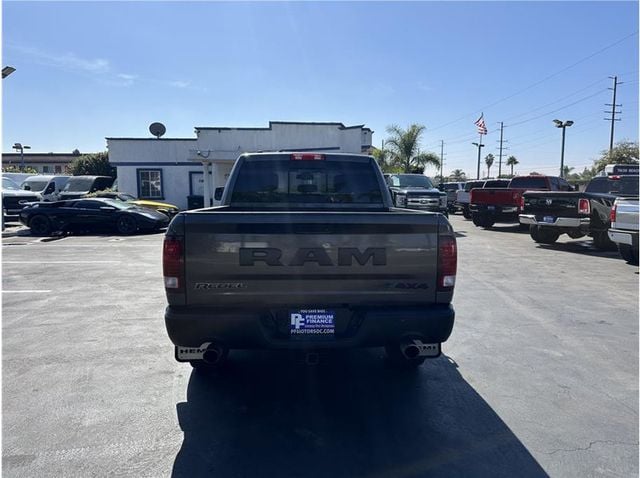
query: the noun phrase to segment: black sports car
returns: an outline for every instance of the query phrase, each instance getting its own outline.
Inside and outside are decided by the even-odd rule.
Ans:
[[[47,203],[43,202],[31,204],[22,209],[20,213],[20,222],[29,227],[33,235],[46,236],[57,231],[78,231],[115,229],[119,234],[132,234],[141,230],[151,231],[160,229],[168,226],[170,220],[165,214],[146,208],[139,207],[119,201],[105,198],[91,198],[51,202]]]

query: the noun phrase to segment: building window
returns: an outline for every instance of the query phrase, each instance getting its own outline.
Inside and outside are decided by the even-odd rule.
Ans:
[[[54,168],[54,173],[56,174],[60,174],[62,173],[62,169],[61,165],[55,165]]]
[[[45,173],[49,173],[50,171],[50,167],[47,165],[43,165],[42,168],[42,172]]]
[[[138,189],[138,197],[146,199],[163,199],[162,170],[160,169],[137,169]]]

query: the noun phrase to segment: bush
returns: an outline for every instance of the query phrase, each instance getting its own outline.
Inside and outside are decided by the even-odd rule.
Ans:
[[[73,175],[86,175],[107,176],[116,177],[116,168],[115,168],[109,164],[107,151],[94,154],[88,154],[82,155],[72,161],[68,168],[69,173]]]

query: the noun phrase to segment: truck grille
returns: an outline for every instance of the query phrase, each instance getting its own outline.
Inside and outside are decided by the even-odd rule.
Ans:
[[[435,196],[407,196],[407,206],[424,207],[438,207],[440,203],[439,197]]]

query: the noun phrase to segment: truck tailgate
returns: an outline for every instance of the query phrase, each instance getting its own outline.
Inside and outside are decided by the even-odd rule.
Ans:
[[[219,209],[188,213],[185,217],[185,237],[186,305],[223,307],[254,306],[258,307],[292,304],[321,307],[346,303],[353,305],[432,303],[436,301],[436,293],[439,215],[420,212],[253,212],[248,213],[227,211]]]
[[[538,220],[545,216],[562,217],[578,217],[578,200],[585,195],[579,192],[562,192],[541,191],[537,192],[528,192],[524,194],[525,202],[525,207],[524,212],[528,214],[535,214]]]
[[[470,200],[471,204],[482,205],[512,205],[517,206],[520,202],[520,198],[523,190],[516,189],[494,188],[483,188],[481,189],[473,189],[470,194]]]

